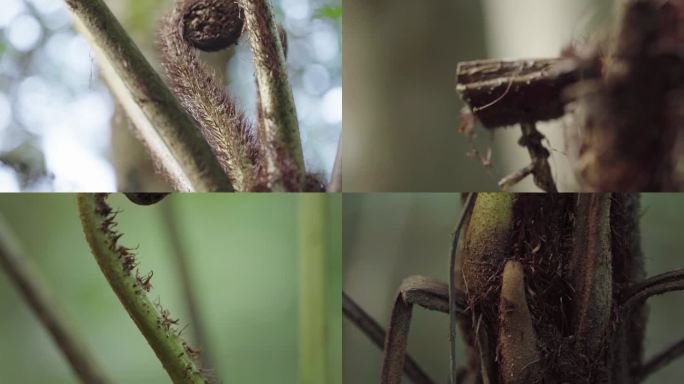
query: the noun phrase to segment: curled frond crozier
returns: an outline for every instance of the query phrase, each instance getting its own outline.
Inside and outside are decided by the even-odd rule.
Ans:
[[[237,191],[251,190],[259,188],[262,168],[261,155],[252,133],[251,125],[236,105],[235,101],[220,84],[215,73],[200,61],[197,49],[216,50],[236,44],[242,28],[242,14],[234,1],[207,0],[186,0],[178,3],[163,21],[160,29],[158,45],[162,53],[162,65],[172,88],[189,114],[198,122],[205,138]]]
[[[209,0],[196,0],[194,1],[183,1],[182,6],[182,29],[183,37],[193,46],[203,51],[217,51],[235,45],[240,37],[243,29],[244,19],[242,12],[235,1]]]

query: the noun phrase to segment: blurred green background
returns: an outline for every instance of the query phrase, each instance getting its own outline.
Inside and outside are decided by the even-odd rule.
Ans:
[[[448,259],[451,235],[461,209],[459,194],[348,194],[343,197],[343,262],[344,290],[385,327],[387,323],[396,290],[403,279],[411,275],[428,275],[447,282]],[[681,235],[681,229],[684,225],[684,194],[644,194],[642,200],[642,240],[648,276],[684,267],[684,239]],[[415,307],[407,349],[435,382],[447,382],[449,368],[448,317],[443,314]],[[684,337],[684,291],[654,297],[649,300],[650,312],[647,330],[645,354],[647,358]],[[379,349],[346,319],[343,323],[343,362],[345,383],[377,383],[380,374],[381,356]],[[680,359],[646,379],[647,384],[680,382],[684,371],[684,359]]]
[[[138,256],[141,272],[154,271],[150,299],[160,301],[183,326],[189,322],[176,266],[160,211],[162,204],[171,204],[180,227],[181,239],[188,252],[189,268],[196,291],[197,303],[203,316],[218,377],[225,383],[294,383],[298,382],[299,224],[300,201],[314,195],[276,194],[173,194],[157,205],[146,207],[133,205],[121,195],[109,196],[110,205],[124,210],[118,217],[119,230],[125,234],[120,243],[130,246],[139,245]],[[168,383],[169,379],[158,360],[113,293],[90,253],[80,226],[75,194],[2,194],[0,198],[0,212],[11,226],[53,294],[116,383]],[[76,383],[76,378],[44,328],[22,300],[4,272],[0,270],[0,380],[4,383]],[[327,347],[320,353],[327,353],[332,377],[341,378],[341,207],[339,195],[326,195],[328,244],[327,275]],[[190,328],[183,333],[187,339],[193,339]]]
[[[496,183],[504,176],[530,163],[527,152],[516,144],[520,134],[520,128],[500,129],[493,139],[482,128],[478,129],[477,149],[485,156],[488,146],[492,146],[492,169],[486,169],[478,160],[465,156],[471,147],[458,129],[463,105],[455,89],[455,75],[458,62],[486,58],[529,58],[558,56],[564,47],[610,29],[613,1],[567,0],[398,1],[386,0],[346,0],[344,4],[345,20],[343,47],[343,115],[344,191],[372,191],[443,192],[499,190]],[[565,120],[551,124],[540,124],[539,128],[550,140],[552,151],[551,164],[560,189],[567,190],[575,186],[567,146]],[[537,190],[529,179],[514,189],[520,191]]]

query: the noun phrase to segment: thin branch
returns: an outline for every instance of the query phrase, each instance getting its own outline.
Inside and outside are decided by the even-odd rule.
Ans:
[[[343,292],[343,314],[355,325],[377,346],[382,350],[385,337],[385,332],[381,325],[377,322],[362,308],[345,292]]]
[[[483,314],[476,314],[476,311],[472,311],[472,323],[476,325],[474,331],[476,350],[478,352],[480,361],[480,376],[482,384],[490,384],[495,383],[494,378],[498,377],[497,369],[497,365],[495,361],[496,352],[495,351],[495,346],[490,345],[488,327],[483,321]]]
[[[245,25],[250,34],[250,44],[254,62],[258,96],[260,101],[261,109],[259,116],[263,119],[258,124],[258,138],[265,149],[266,166],[271,189],[295,189],[290,186],[282,185],[289,179],[288,175],[295,174],[299,180],[300,189],[304,179],[305,169],[298,123],[294,101],[286,70],[284,50],[280,40],[274,14],[269,0],[237,0],[245,15]]]
[[[680,269],[674,271],[668,272],[651,277],[644,280],[624,289],[620,296],[621,307],[623,312],[627,313],[638,304],[643,302],[652,296],[674,291],[679,291],[684,290],[684,269]]]
[[[173,184],[174,188],[181,191],[198,191],[231,190],[232,188],[206,141],[201,136],[197,127],[144,57],[138,48],[102,0],[64,0],[73,13],[76,27],[91,42],[103,76],[138,130],[139,136],[163,171]]]
[[[535,185],[544,191],[556,193],[557,189],[553,179],[548,159],[550,155],[549,151],[545,148],[541,141],[546,137],[538,131],[534,123],[521,123],[522,136],[519,141],[519,144],[527,148],[533,165],[533,169],[532,173],[534,177],[534,181]]]
[[[117,243],[122,234],[115,230],[116,222],[114,221],[117,213],[106,203],[106,194],[78,194],[78,206],[83,229],[91,250],[100,268],[124,307],[152,348],[173,382],[186,384],[188,383],[197,384],[210,382],[202,374],[195,361],[197,352],[179,337],[179,332],[173,327],[179,320],[171,318],[169,312],[151,302],[146,294],[150,287],[151,273],[141,277],[138,271],[132,274],[138,263],[130,249]]]
[[[535,163],[531,163],[517,171],[512,174],[508,175],[501,179],[498,183],[499,188],[504,191],[515,185],[534,172],[536,164]]]
[[[168,201],[161,205],[161,211],[173,256],[175,257],[176,263],[181,280],[181,285],[187,310],[189,314],[194,338],[201,351],[200,358],[203,368],[207,368],[216,366],[212,362],[212,355],[209,340],[200,311],[197,305],[197,298],[191,278],[187,254],[178,225],[178,221],[174,212],[173,201]]]
[[[455,314],[460,314],[464,311],[466,299],[464,293],[455,289],[451,290],[453,294],[452,306],[449,305],[449,295],[450,291],[448,285],[427,277],[419,276],[412,276],[405,279],[400,286],[391,314],[389,327],[385,340],[383,363],[381,373],[381,384],[400,384],[404,364],[413,305],[417,304],[425,308],[447,313],[453,308]],[[458,376],[458,372],[454,377]]]
[[[635,375],[637,378],[637,382],[643,381],[650,375],[676,359],[682,357],[684,354],[684,339],[682,339],[665,350],[655,355],[640,367]]]
[[[75,373],[83,383],[93,383],[106,384],[111,383],[110,379],[96,360],[93,353],[86,346],[85,341],[81,339],[79,333],[65,317],[36,270],[21,250],[18,241],[7,224],[4,218],[0,216],[0,264],[17,288],[24,299],[50,334],[58,348],[62,351]]]
[[[456,286],[456,256],[460,234],[466,219],[472,209],[477,198],[477,194],[471,192],[466,199],[462,212],[456,227],[452,236],[452,242],[450,251],[449,272],[449,285],[448,292],[451,299],[448,311],[450,320],[449,327],[450,351],[450,383],[455,384],[458,376],[458,371],[455,360],[456,352],[456,322],[457,306],[456,295],[457,291]]]
[[[342,144],[341,137],[339,142],[335,161],[332,173],[331,178],[327,187],[328,192],[342,192]]]
[[[366,311],[353,301],[353,299],[343,292],[343,314],[372,341],[378,348],[383,349],[386,333],[379,323],[374,320]],[[417,384],[433,384],[434,382],[429,378],[425,372],[407,352],[405,357],[404,368],[404,372],[411,381]]]

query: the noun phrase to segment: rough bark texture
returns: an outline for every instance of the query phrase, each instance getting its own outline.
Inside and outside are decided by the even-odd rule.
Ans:
[[[652,296],[684,289],[684,268],[645,278],[639,231],[640,206],[638,195],[629,193],[601,194],[478,194],[464,225],[460,243],[451,245],[459,254],[458,269],[454,271],[459,289],[454,301],[458,306],[457,318],[466,346],[467,364],[452,377],[452,383],[500,384],[523,383],[574,384],[594,383],[637,384],[656,370],[684,355],[684,341],[678,342],[644,362],[643,349],[646,314],[645,301]],[[446,286],[429,278],[414,276],[404,280],[397,295],[384,345],[385,352],[381,383],[398,383],[401,379],[413,304],[440,311],[448,310]]]
[[[682,113],[682,90],[684,86],[684,58],[681,54],[684,43],[684,2],[680,0],[657,1],[653,0],[632,0],[627,2],[620,31],[616,39],[617,43],[608,56],[600,59],[592,58],[584,76],[586,85],[579,109],[583,127],[583,138],[578,169],[583,184],[590,190],[603,191],[653,191],[672,190],[677,188],[673,175],[673,148],[676,136],[684,120]]]
[[[622,291],[634,282],[642,281],[645,277],[645,272],[640,235],[639,220],[641,209],[639,198],[637,194],[613,194],[611,206],[611,242],[613,258],[612,262],[614,293]],[[615,328],[610,351],[614,369],[612,378],[614,383],[622,383],[636,382],[633,373],[638,371],[643,360],[643,342],[645,334],[647,315],[647,305],[639,302],[623,321],[618,323],[613,320]]]
[[[638,233],[638,196],[626,194],[571,195],[567,194],[520,194],[510,198],[512,203],[508,213],[475,208],[468,224],[461,253],[469,311],[474,314],[470,321],[461,320],[464,337],[470,351],[469,376],[472,382],[509,383],[594,383],[598,382],[632,383],[634,376],[630,374],[642,363],[642,347],[645,317],[642,306],[623,319],[616,292],[643,278],[643,265]],[[488,226],[494,229],[503,227],[488,225],[496,222],[498,217],[509,217],[504,236],[498,231],[484,231]],[[493,244],[505,244],[493,255]],[[486,260],[482,257],[482,249],[489,250]],[[480,260],[474,269],[471,265],[475,259]],[[485,378],[480,365],[487,367]],[[482,356],[477,359],[473,356],[476,351]],[[475,238],[479,247],[473,246]]]
[[[480,60],[459,63],[457,71],[457,90],[480,122],[487,128],[494,128],[524,123],[529,124],[559,118],[565,113],[565,103],[562,93],[565,87],[578,81],[578,72],[571,66],[565,66],[562,59],[539,59],[535,60],[505,61],[501,60]]]

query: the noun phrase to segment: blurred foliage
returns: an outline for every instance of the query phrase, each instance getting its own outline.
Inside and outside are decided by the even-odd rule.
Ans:
[[[316,17],[321,18],[326,18],[338,21],[342,16],[342,7],[338,5],[327,5],[320,8],[316,11]]]
[[[486,56],[482,3],[469,1],[396,2],[388,0],[359,1],[353,0],[344,2],[345,22],[343,48],[344,83],[343,184],[345,191],[448,191],[469,190],[492,190],[496,184],[477,163],[465,157],[467,146],[462,136],[457,133],[462,103],[455,91],[454,79],[457,63],[464,60],[480,58]]]
[[[157,22],[150,22],[150,16],[159,14],[161,8],[165,8],[168,2],[167,1],[153,0],[137,0],[128,3],[129,13],[126,19],[126,26],[134,31],[138,33],[143,33],[154,34],[157,28]]]
[[[460,194],[348,194],[343,197],[343,266],[343,289],[385,327],[396,292],[403,278],[412,275],[427,275],[447,282],[448,258],[452,232],[460,212]],[[681,229],[684,225],[684,194],[645,194],[642,199],[643,214],[641,224],[647,276],[653,275],[684,267],[684,260],[681,255],[684,245]],[[448,316],[443,314],[415,307],[407,349],[436,382],[446,382],[449,366]],[[645,344],[645,354],[647,358],[684,337],[681,326],[684,322],[684,291],[657,296],[649,300],[650,313]],[[343,350],[344,382],[349,383],[378,382],[381,359],[381,351],[346,319],[343,324]],[[645,380],[646,384],[679,382],[684,371],[684,359],[680,359]]]
[[[158,205],[146,207],[134,205],[121,195],[110,196],[111,205],[122,210],[118,217],[119,230],[125,234],[120,243],[131,246],[137,246],[140,272],[154,271],[150,299],[159,300],[183,326],[189,323],[174,257],[169,248],[168,234],[162,225],[161,204],[173,204],[189,260],[189,267],[216,366],[216,375],[226,383],[274,382],[297,383],[298,379],[298,199],[297,195],[173,194]],[[0,213],[4,215],[23,244],[27,255],[52,289],[52,293],[116,383],[169,383],[168,377],[154,354],[113,293],[89,252],[79,222],[75,196],[67,194],[0,194]],[[7,279],[0,270],[0,369],[3,383],[72,383],[77,382],[67,363],[47,333]],[[330,366],[341,377],[340,283],[341,265],[341,209],[339,196],[327,195],[330,243],[328,293],[331,298],[326,319],[329,325],[327,352],[333,361]],[[189,340],[193,332],[186,330],[183,335]]]

